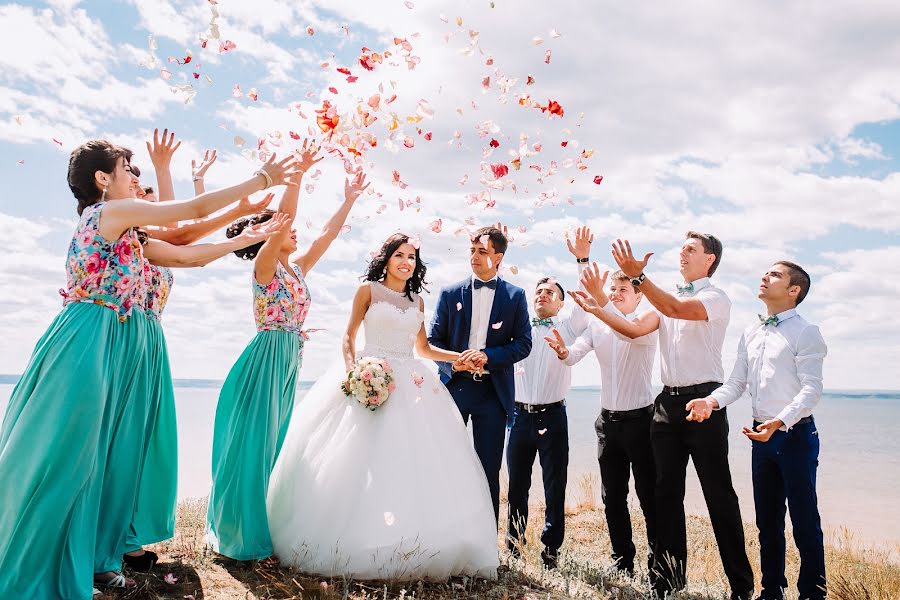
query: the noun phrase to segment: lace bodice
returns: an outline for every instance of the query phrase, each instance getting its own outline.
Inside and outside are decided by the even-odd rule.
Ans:
[[[404,294],[394,291],[377,282],[368,282],[371,292],[371,302],[364,318],[364,326],[366,346],[358,355],[392,358],[412,358],[415,341],[424,320],[424,314],[421,310],[419,296],[413,293],[413,300],[409,300]]]

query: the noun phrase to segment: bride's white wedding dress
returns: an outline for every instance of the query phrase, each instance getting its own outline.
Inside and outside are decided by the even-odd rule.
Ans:
[[[364,319],[366,348],[357,355],[383,357],[392,365],[396,389],[383,406],[372,412],[345,396],[339,386],[346,376],[341,363],[324,374],[293,411],[286,439],[271,477],[267,501],[269,525],[275,553],[282,562],[309,573],[365,579],[444,579],[455,574],[495,578],[498,564],[497,531],[487,483],[470,438],[452,397],[431,369],[413,356],[413,347],[424,318],[417,295],[413,301],[377,283],[370,283],[373,298]]]

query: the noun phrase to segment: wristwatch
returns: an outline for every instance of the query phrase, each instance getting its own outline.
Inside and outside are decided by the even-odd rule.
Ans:
[[[577,263],[582,264],[588,263],[590,259],[588,258],[590,257],[586,257],[582,258],[576,258]]]
[[[646,278],[644,273],[641,273],[638,277],[632,278],[630,279],[630,283],[634,286],[640,286],[642,282],[643,283]]]

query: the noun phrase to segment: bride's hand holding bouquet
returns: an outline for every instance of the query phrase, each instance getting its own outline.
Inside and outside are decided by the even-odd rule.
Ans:
[[[362,357],[348,369],[347,379],[340,385],[344,394],[360,403],[364,407],[374,411],[386,402],[390,395],[396,388],[393,375],[393,371],[387,360],[374,357]]]

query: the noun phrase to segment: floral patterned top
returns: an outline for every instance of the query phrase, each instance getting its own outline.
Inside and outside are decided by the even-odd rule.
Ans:
[[[259,284],[254,274],[251,274],[254,297],[254,315],[258,331],[277,330],[289,331],[303,336],[302,327],[310,308],[311,300],[308,289],[299,266],[290,264],[298,278],[291,276],[279,261],[276,268],[276,272],[271,282],[266,286]]]
[[[154,265],[150,265],[148,271],[148,276],[146,279],[146,288],[147,292],[146,296],[145,305],[147,317],[158,321],[161,319],[161,315],[164,309],[174,281],[172,270],[167,267],[159,267]]]
[[[100,218],[105,202],[101,202],[85,208],[69,247],[66,266],[67,276],[67,288],[59,291],[64,299],[64,306],[72,302],[92,302],[116,310],[120,321],[125,321],[130,314],[137,298],[146,293],[143,283],[143,252],[137,233],[134,229],[128,229],[117,241],[109,242],[99,232]]]

